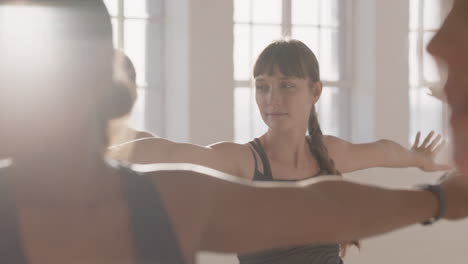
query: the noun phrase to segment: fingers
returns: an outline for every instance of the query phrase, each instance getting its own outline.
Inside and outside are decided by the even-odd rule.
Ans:
[[[446,141],[444,140],[442,140],[442,142],[434,148],[432,152],[434,156],[437,156],[440,152],[445,146],[446,145]]]
[[[428,144],[431,140],[434,134],[434,131],[431,131],[426,137],[423,142],[421,146],[419,147],[422,148],[426,148]]]
[[[414,149],[418,148],[420,139],[421,133],[419,130],[416,135],[415,141],[412,147],[412,149]]]
[[[436,148],[441,141],[442,140],[442,136],[439,134],[431,143],[428,147],[427,147],[429,151],[433,152],[435,148]]]

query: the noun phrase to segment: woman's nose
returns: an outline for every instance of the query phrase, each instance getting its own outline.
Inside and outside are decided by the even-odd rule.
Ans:
[[[272,89],[274,88],[270,89],[267,96],[267,100],[269,104],[274,104],[278,103],[280,99],[280,95],[276,89]]]

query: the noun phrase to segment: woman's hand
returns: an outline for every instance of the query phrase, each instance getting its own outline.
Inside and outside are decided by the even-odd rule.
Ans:
[[[450,170],[452,166],[445,164],[440,164],[435,161],[435,158],[439,152],[443,149],[445,145],[445,141],[443,140],[441,135],[437,135],[434,139],[433,137],[435,133],[432,130],[426,137],[421,145],[420,142],[421,133],[419,131],[416,136],[415,141],[411,149],[412,154],[414,157],[417,167],[424,171],[429,172],[446,170]]]
[[[444,88],[432,87],[430,88],[429,89],[429,93],[427,94],[441,101],[442,102],[447,102],[446,97],[445,91],[442,89]]]

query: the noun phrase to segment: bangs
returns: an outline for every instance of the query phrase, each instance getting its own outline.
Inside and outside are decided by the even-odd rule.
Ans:
[[[284,41],[277,41],[271,44],[263,50],[263,51],[259,56],[255,64],[253,73],[254,79],[260,75],[274,75],[275,70],[277,70],[287,77],[294,77],[304,79],[309,78],[314,81],[320,80],[318,64],[316,57],[310,49],[301,42],[294,40]]]

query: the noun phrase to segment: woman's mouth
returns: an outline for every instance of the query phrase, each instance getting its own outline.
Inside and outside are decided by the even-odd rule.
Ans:
[[[288,115],[288,113],[280,112],[269,112],[271,113],[267,113],[267,116],[277,117],[284,116]]]

